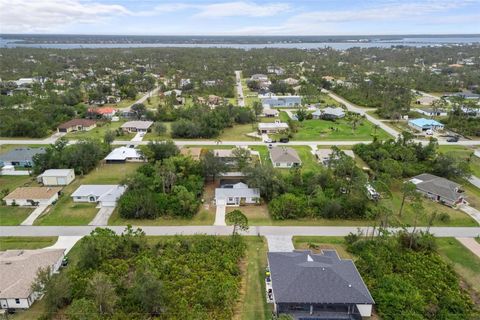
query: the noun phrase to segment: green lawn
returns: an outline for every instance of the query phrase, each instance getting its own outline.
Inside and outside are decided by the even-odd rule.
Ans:
[[[238,306],[234,312],[240,317],[235,316],[234,319],[239,318],[243,320],[253,320],[270,319],[271,313],[271,307],[266,303],[265,282],[265,269],[267,265],[267,261],[266,256],[268,251],[266,241],[263,237],[243,237],[247,245],[246,254],[242,262],[241,269],[243,274],[241,292],[241,297]]]
[[[16,206],[6,206],[0,205],[0,225],[5,226],[13,226],[18,225],[26,219],[33,210],[32,208],[27,208]]]
[[[249,146],[249,149],[259,152],[260,156],[260,159],[262,163],[267,163],[271,162],[270,157],[269,150],[267,146]]]
[[[226,141],[257,141],[260,139],[252,137],[246,135],[257,131],[257,124],[252,124],[243,124],[241,125],[237,124],[230,128],[225,128],[218,138],[218,139]]]
[[[343,237],[327,236],[294,236],[292,240],[294,245],[295,249],[304,250],[311,250],[316,253],[318,253],[323,249],[336,250],[339,255],[342,259],[352,259],[353,257],[348,251],[347,253],[345,242]]]
[[[451,263],[457,273],[475,290],[480,294],[480,258],[475,255],[454,238],[437,238],[436,241],[438,245],[438,251],[447,262]]]
[[[145,135],[143,140],[162,140],[171,139],[171,126],[172,122],[162,122],[165,126],[167,130],[166,131],[164,134],[160,135],[159,135],[152,130],[146,134]]]
[[[305,170],[311,171],[315,171],[320,169],[320,166],[317,161],[315,156],[312,154],[312,150],[310,147],[306,146],[291,146],[292,148],[296,150],[300,157],[302,161],[302,168]]]
[[[258,97],[258,93],[255,92],[250,90],[246,84],[246,79],[242,79],[241,81],[242,83],[243,93],[245,101],[245,106],[250,107],[252,106],[255,101],[260,101]]]
[[[480,158],[473,155],[474,149],[473,147],[461,146],[455,146],[443,145],[439,147],[439,151],[453,156],[457,158],[465,160],[469,160],[472,171],[475,176],[480,177]]]
[[[99,166],[86,176],[82,177],[77,176],[73,182],[62,190],[62,195],[56,204],[50,207],[50,210],[43,214],[35,221],[35,225],[86,225],[92,220],[98,211],[95,204],[89,203],[77,203],[73,202],[70,196],[81,184],[118,184],[128,175],[134,172],[141,164],[133,163],[127,163],[125,164],[104,164]]]
[[[26,147],[34,148],[45,147],[48,145],[42,144],[32,144],[28,145],[10,144],[0,144],[0,154],[3,154],[8,152],[16,148],[28,148]],[[16,139],[14,138],[5,138],[3,139],[9,140]],[[23,137],[21,138],[17,138],[20,139],[28,139]]]
[[[69,139],[76,140],[84,138],[91,138],[99,140],[103,140],[105,133],[109,130],[114,131],[118,129],[122,124],[126,122],[125,120],[114,122],[98,122],[97,127],[89,131],[69,132],[65,137]],[[133,133],[128,133],[123,135],[115,138],[118,140],[129,140],[133,138],[135,134]]]
[[[0,190],[8,189],[10,193],[11,192],[18,187],[23,186],[38,186],[38,184],[35,179],[34,177],[28,176],[8,176],[0,175]]]
[[[0,251],[18,249],[35,249],[44,248],[53,245],[57,241],[57,237],[0,237]]]
[[[120,217],[116,209],[108,221],[108,225],[124,225],[147,226],[168,226],[191,225],[213,225],[215,218],[215,213],[211,211],[204,210],[200,210],[194,217],[190,219],[172,218],[163,218],[163,217],[152,220],[150,219],[124,219]]]

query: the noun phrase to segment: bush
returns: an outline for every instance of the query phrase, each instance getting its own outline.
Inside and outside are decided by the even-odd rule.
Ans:
[[[444,223],[449,223],[451,219],[450,215],[444,212],[443,212],[439,214],[438,219],[440,221]]]
[[[306,200],[302,197],[290,193],[286,193],[274,199],[269,203],[269,210],[272,218],[277,220],[292,219],[302,218],[306,216]]]

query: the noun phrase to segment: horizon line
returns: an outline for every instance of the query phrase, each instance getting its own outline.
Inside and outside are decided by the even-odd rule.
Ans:
[[[257,35],[227,34],[127,34],[129,33],[121,34],[100,34],[78,33],[0,33],[0,36],[5,35],[19,35],[23,36],[27,35],[38,36],[44,35],[79,36],[140,36],[157,37],[166,36],[189,37],[197,37],[201,36],[206,37],[346,37],[353,36],[357,37],[392,36],[471,36],[480,37],[480,33],[421,33],[389,34],[328,34],[324,35],[320,34],[316,35],[304,35],[300,34],[292,35],[284,34],[286,35]]]

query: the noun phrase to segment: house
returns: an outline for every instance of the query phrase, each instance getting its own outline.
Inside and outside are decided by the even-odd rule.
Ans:
[[[331,149],[319,149],[315,151],[315,155],[318,161],[322,164],[326,166],[328,166],[331,159],[330,159],[333,152],[333,150]],[[356,157],[355,156],[353,151],[351,150],[342,150],[342,153],[352,158]],[[337,159],[332,159],[335,160]]]
[[[343,108],[337,107],[331,108],[333,107],[325,107],[327,108],[316,110],[316,111],[312,113],[312,118],[315,119],[320,119],[333,120],[343,118],[345,117],[345,112]]]
[[[261,100],[263,106],[268,108],[277,107],[287,107],[291,108],[293,107],[297,107],[301,105],[301,96],[293,96],[289,95],[283,96],[277,96],[273,94],[267,94],[263,95],[259,95],[259,99]]]
[[[88,119],[73,119],[71,120],[66,122],[58,126],[57,131],[60,132],[67,133],[73,131],[88,131],[96,127],[96,121]]]
[[[415,102],[417,104],[427,106],[431,106],[434,102],[438,100],[438,98],[431,96],[421,96],[423,97],[419,97]]]
[[[276,120],[275,122],[271,123],[258,123],[258,131],[263,134],[264,133],[268,134],[269,133],[278,133],[287,130],[289,127],[287,123]]]
[[[148,132],[150,127],[153,125],[153,121],[128,121],[123,124],[122,125],[121,127],[124,132]]]
[[[237,206],[247,204],[254,204],[259,202],[260,198],[260,192],[258,188],[249,188],[247,184],[240,182],[232,184],[224,184],[215,189],[215,201],[216,205]]]
[[[359,320],[363,317],[370,317],[372,313],[372,307],[375,302],[366,286],[353,261],[348,259],[341,259],[335,250],[322,250],[320,254],[314,254],[310,251],[268,252],[268,269],[271,274],[267,278],[267,287],[271,286],[271,293],[268,301],[274,304],[274,312],[277,316],[281,314],[287,314],[296,319],[338,319]]]
[[[60,187],[18,187],[13,191],[3,198],[7,205],[31,206],[44,205],[46,206],[51,204],[58,200],[58,196],[62,188]]]
[[[430,174],[425,173],[416,176],[409,180],[411,182],[416,185],[416,190],[431,200],[439,202],[448,206],[453,207],[463,202],[466,197],[464,190],[462,190],[460,185],[447,179]]]
[[[418,131],[426,131],[430,130],[434,131],[439,130],[443,130],[445,126],[441,123],[435,120],[431,119],[419,118],[419,119],[408,120],[408,125],[414,129]]]
[[[268,66],[267,69],[267,73],[271,73],[275,74],[279,76],[285,74],[285,69],[281,67],[273,66]]]
[[[100,207],[115,207],[117,201],[123,194],[126,190],[126,187],[121,185],[82,185],[74,191],[71,195],[73,202],[81,202],[98,203]]]
[[[27,309],[40,297],[39,293],[32,290],[32,285],[36,279],[39,270],[49,268],[51,273],[56,273],[61,266],[64,256],[65,249],[38,249],[36,250],[8,250],[0,252],[0,273],[1,277],[0,286],[0,305],[1,309]]]
[[[270,158],[274,167],[283,168],[289,168],[299,166],[303,163],[302,162],[296,150],[292,148],[284,147],[273,147],[270,151]]]
[[[198,161],[200,160],[201,152],[202,152],[202,148],[189,147],[185,147],[181,149],[180,148],[180,153],[185,156],[189,156],[195,160]]]
[[[45,171],[37,177],[38,182],[43,184],[45,186],[65,186],[71,183],[75,178],[75,174],[73,169],[50,169]]]
[[[278,117],[279,113],[279,111],[275,109],[263,109],[263,115],[266,117],[270,117],[270,118],[274,117]]]
[[[298,84],[299,82],[299,80],[292,78],[287,78],[279,81],[281,82],[288,85],[294,86]]]
[[[255,74],[250,77],[250,78],[251,81],[255,81],[264,82],[268,81],[268,76],[263,74]]]
[[[434,109],[435,108],[417,108],[413,110],[419,113],[430,117],[441,116],[447,116],[448,114],[446,110],[438,108]]]
[[[173,93],[176,97],[180,97],[182,93],[182,91],[177,89],[173,89],[175,90],[166,91],[162,94],[165,96],[171,96]]]
[[[143,162],[145,161],[143,155],[136,149],[123,146],[121,147],[116,148],[109,153],[104,159],[106,163],[116,163],[137,162]]]
[[[11,165],[15,166],[32,167],[33,163],[33,157],[38,154],[43,154],[47,151],[43,147],[39,148],[32,148],[26,147],[24,148],[16,148],[4,154],[0,154],[0,166],[7,166]]]
[[[93,116],[98,117],[110,119],[116,114],[118,110],[112,107],[93,107],[95,108],[90,108],[88,109],[88,113]]]

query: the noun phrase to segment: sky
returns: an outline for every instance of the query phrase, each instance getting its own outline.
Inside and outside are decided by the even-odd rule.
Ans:
[[[98,34],[153,35],[371,35],[394,34],[480,34],[480,0],[292,0],[264,1],[250,0],[179,0],[0,0],[0,33]]]

